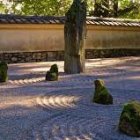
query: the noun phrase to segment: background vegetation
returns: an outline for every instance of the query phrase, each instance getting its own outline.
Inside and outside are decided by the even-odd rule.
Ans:
[[[10,0],[10,2],[6,2],[6,0],[0,2],[0,13],[5,14],[10,14],[29,15],[44,15],[61,16],[65,15],[66,11],[68,10],[71,5],[73,0],[18,0],[14,1]],[[87,15],[91,16],[102,17],[106,17],[125,18],[140,19],[140,0],[87,0],[88,4],[88,8]]]

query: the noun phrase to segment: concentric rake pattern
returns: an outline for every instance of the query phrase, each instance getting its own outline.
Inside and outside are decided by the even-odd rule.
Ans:
[[[71,89],[59,90],[55,91],[43,96],[37,98],[37,102],[39,106],[43,108],[43,110],[53,115],[49,118],[45,118],[47,119],[41,123],[40,123],[38,128],[33,129],[32,134],[33,132],[33,138],[36,140],[92,140],[132,140],[132,138],[120,133],[118,130],[118,125],[119,119],[122,109],[122,105],[126,102],[132,99],[139,100],[140,100],[140,98],[137,92],[135,91],[130,91],[128,92],[133,92],[133,94],[127,93],[124,95],[122,90],[118,89],[116,89],[114,93],[112,89],[111,88],[112,94],[115,98],[114,105],[102,105],[96,104],[91,101],[93,93],[92,92],[92,88],[74,88],[76,89]],[[139,140],[136,138],[134,138],[134,140]]]
[[[112,63],[112,59],[108,60],[102,60],[100,65],[99,60],[89,60],[87,63],[87,72],[83,74],[67,75],[63,73],[59,75],[59,80],[56,82],[48,82],[44,81],[45,75],[43,71],[34,73],[28,73],[25,77],[25,72],[18,75],[14,75],[17,73],[11,73],[12,78],[7,83],[3,83],[0,87],[0,97],[1,107],[3,107],[3,101],[7,106],[6,102],[8,99],[9,105],[8,111],[4,109],[0,111],[1,115],[0,123],[2,127],[0,127],[0,134],[4,134],[5,138],[7,136],[5,132],[9,130],[8,134],[13,140],[17,135],[17,139],[34,140],[139,140],[139,138],[133,138],[125,135],[119,132],[118,129],[119,118],[123,108],[123,104],[127,102],[132,100],[136,100],[140,101],[139,74],[139,66],[140,58],[133,58],[132,62],[129,58],[121,59],[115,59]],[[98,78],[103,79],[110,92],[113,97],[114,103],[113,105],[101,105],[93,103],[92,101],[94,90],[93,81]],[[6,119],[3,114],[7,114],[10,109],[11,116],[5,116],[10,118]],[[20,116],[16,116],[18,111]],[[0,139],[3,137],[0,135]],[[14,69],[18,69],[17,67]],[[13,128],[11,132],[11,128]],[[32,99],[28,100],[25,99]]]

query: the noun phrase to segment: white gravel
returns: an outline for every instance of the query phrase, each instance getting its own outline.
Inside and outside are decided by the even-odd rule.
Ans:
[[[123,58],[104,59],[86,60],[86,72],[81,74],[69,75],[63,74],[63,62],[45,62],[37,63],[15,64],[9,64],[9,82],[0,85],[0,140],[139,140],[139,138],[133,138],[123,134],[118,131],[118,125],[119,117],[123,107],[123,104],[131,100],[136,100],[140,101],[140,57],[127,57]],[[91,101],[93,96],[94,88],[93,81],[98,78],[100,78],[104,80],[111,93],[114,98],[114,104],[107,106],[92,103]],[[45,73],[53,63],[58,63],[60,74],[58,82],[44,82]]]

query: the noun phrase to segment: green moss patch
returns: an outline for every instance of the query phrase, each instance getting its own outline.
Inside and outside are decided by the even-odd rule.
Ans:
[[[96,79],[94,83],[95,85],[95,90],[93,100],[93,102],[100,104],[103,104],[108,105],[109,104],[113,104],[113,97],[112,96],[104,85],[104,81],[99,79],[97,81]]]
[[[54,81],[58,80],[58,67],[55,63],[54,66],[53,64],[48,72],[47,70],[46,77],[46,81]]]
[[[134,101],[132,102],[130,102],[124,105],[124,107],[120,117],[119,128],[120,131],[128,135],[136,137],[140,137],[140,102]]]
[[[50,71],[52,73],[56,73],[58,76],[58,68],[57,64],[55,64],[51,66]]]
[[[6,82],[8,80],[8,76],[7,72],[8,68],[7,63],[3,62],[0,62],[0,82]]]

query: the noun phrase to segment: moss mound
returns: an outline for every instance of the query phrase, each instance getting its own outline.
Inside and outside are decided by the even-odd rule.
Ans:
[[[58,75],[55,73],[51,73],[53,72],[48,71],[46,75],[46,81],[54,81],[58,80]]]
[[[52,73],[56,73],[58,76],[58,68],[57,64],[55,64],[51,66],[50,71]]]
[[[0,82],[6,82],[8,80],[8,76],[7,73],[8,67],[7,63],[3,62],[0,62]]]
[[[134,101],[132,102],[130,102],[125,105],[124,106],[123,110],[120,117],[119,128],[120,131],[128,135],[136,137],[140,137],[140,102]]]
[[[58,66],[55,64],[51,66],[50,71],[47,71],[46,76],[46,81],[54,81],[58,80]]]
[[[94,83],[95,85],[95,90],[93,100],[93,102],[100,104],[108,105],[109,104],[113,104],[113,98],[110,94],[106,87],[104,85],[104,81],[99,79],[97,79],[97,81],[96,79]]]

